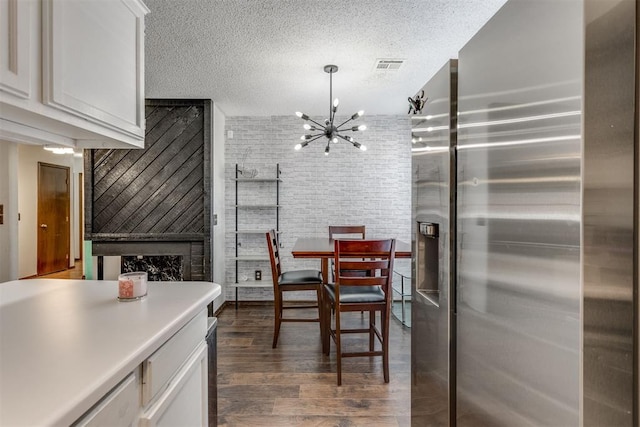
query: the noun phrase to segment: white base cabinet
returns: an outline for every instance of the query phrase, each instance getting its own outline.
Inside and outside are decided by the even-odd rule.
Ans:
[[[77,426],[134,426],[147,427],[178,426],[185,427],[208,426],[208,353],[205,338],[207,331],[207,317],[205,309],[197,315],[161,346],[139,366],[96,404],[90,411],[72,425]]]
[[[81,148],[144,148],[144,17],[149,11],[141,0],[89,1],[77,0],[0,0],[0,138],[14,142],[59,145]]]
[[[207,345],[203,341],[194,353],[176,375],[169,386],[159,397],[157,401],[153,404],[141,415],[140,427],[201,426],[206,426],[208,422],[207,391]]]
[[[138,397],[140,393],[140,378],[139,369],[136,369],[98,403],[93,410],[79,420],[74,426],[79,427],[127,426],[134,426],[138,424],[137,422],[139,410]]]

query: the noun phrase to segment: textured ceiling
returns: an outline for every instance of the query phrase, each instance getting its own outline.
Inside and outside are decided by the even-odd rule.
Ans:
[[[413,96],[448,59],[457,56],[457,52],[507,0],[159,0],[144,0],[151,11],[146,20],[146,98],[211,98],[227,116],[289,115],[299,110],[311,115],[327,115],[329,107],[329,75],[322,70],[325,64],[337,64],[340,70],[333,76],[333,95],[340,99],[339,114],[350,114],[363,108],[366,114],[406,114],[408,107],[407,96]],[[375,72],[376,59],[400,58],[406,61],[399,71]]]

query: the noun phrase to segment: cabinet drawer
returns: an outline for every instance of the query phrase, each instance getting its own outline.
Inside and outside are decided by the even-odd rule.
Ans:
[[[158,399],[140,416],[140,427],[204,426],[208,425],[207,402],[207,346],[203,340],[195,351],[171,381],[169,387],[159,395]]]
[[[99,402],[97,406],[75,423],[74,427],[85,427],[93,426],[97,427],[106,426],[131,426],[137,418],[139,409],[139,378],[138,369],[137,369],[110,392]]]
[[[142,373],[143,377],[142,386],[142,404],[146,405],[153,400],[156,395],[167,386],[169,382],[200,342],[204,341],[207,329],[207,317],[206,310],[203,310],[173,336],[161,347],[147,359],[142,364],[143,369]]]

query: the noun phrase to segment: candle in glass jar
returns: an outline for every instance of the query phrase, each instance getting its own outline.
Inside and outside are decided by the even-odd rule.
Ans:
[[[143,297],[147,294],[147,272],[133,272],[131,273],[124,273],[119,275],[118,280],[118,298],[121,300],[126,300],[139,299]]]

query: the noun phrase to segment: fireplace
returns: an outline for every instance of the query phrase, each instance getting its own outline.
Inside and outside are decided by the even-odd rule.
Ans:
[[[183,270],[183,257],[180,255],[154,255],[148,256],[139,255],[135,256],[121,256],[121,273],[138,272],[143,271],[147,273],[147,277],[149,281],[184,281]]]
[[[203,277],[204,253],[202,243],[193,241],[140,241],[136,242],[128,241],[102,241],[93,243],[93,255],[98,257],[97,276],[99,280],[103,278],[102,257],[107,256],[120,256],[120,272],[145,271],[149,274],[149,281],[174,281],[207,280]]]
[[[211,100],[166,100],[146,100],[145,115],[147,125],[144,149],[94,149],[85,153],[85,240],[92,242],[92,254],[98,257],[97,274],[99,279],[104,278],[105,263],[109,269],[120,268],[123,272],[131,269],[148,271],[150,280],[211,281]],[[119,257],[112,260],[103,257]]]

